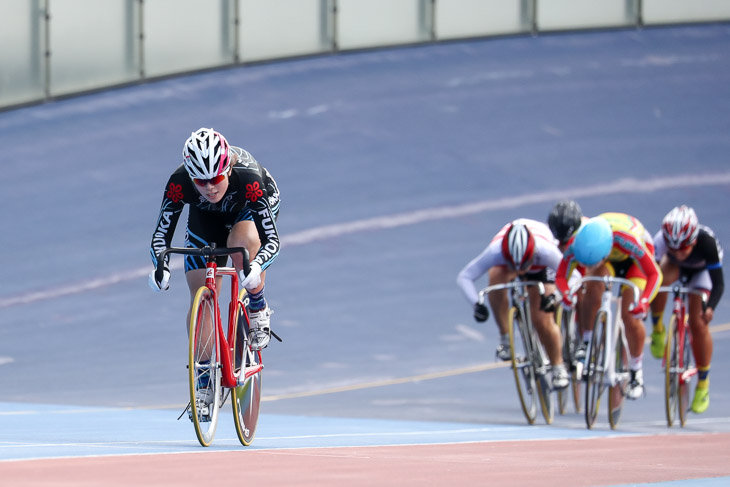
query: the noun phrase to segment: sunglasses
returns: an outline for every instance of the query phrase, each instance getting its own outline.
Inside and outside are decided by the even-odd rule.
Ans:
[[[222,174],[210,179],[205,179],[193,178],[194,183],[199,186],[203,187],[207,185],[208,184],[216,185],[222,182],[225,178],[225,174]]]
[[[693,244],[683,243],[680,247],[676,248],[671,248],[671,247],[668,249],[674,252],[684,252],[688,250],[692,245]]]

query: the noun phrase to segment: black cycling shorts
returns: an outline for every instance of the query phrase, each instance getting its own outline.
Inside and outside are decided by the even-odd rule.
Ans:
[[[205,211],[198,208],[193,205],[189,205],[189,212],[185,240],[185,248],[201,248],[214,242],[218,248],[227,246],[228,235],[235,224],[241,221],[254,221],[250,210],[246,208],[237,214],[214,211]],[[185,256],[185,272],[195,269],[202,269],[206,267],[205,258],[198,256]],[[279,195],[279,191],[274,180],[270,178],[266,182],[269,195]],[[279,210],[279,202],[277,199],[271,207],[271,213],[275,222],[278,218]],[[228,261],[228,256],[217,256],[216,261],[219,266],[225,266]]]

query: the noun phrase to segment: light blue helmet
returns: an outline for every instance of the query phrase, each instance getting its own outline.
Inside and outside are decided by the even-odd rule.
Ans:
[[[613,232],[609,223],[604,218],[596,217],[591,219],[580,227],[571,246],[576,261],[586,266],[592,266],[597,264],[610,254],[613,244]]]

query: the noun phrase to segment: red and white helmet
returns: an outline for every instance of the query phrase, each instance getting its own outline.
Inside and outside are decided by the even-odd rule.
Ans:
[[[185,167],[190,177],[205,180],[211,179],[224,173],[230,168],[229,145],[225,138],[219,133],[212,129],[204,128],[200,128],[189,137],[185,142],[182,154]]]
[[[532,264],[535,252],[535,241],[534,237],[527,227],[523,223],[517,222],[512,222],[504,235],[502,242],[502,254],[511,267],[517,271],[526,271]]]
[[[686,205],[682,205],[671,210],[664,218],[662,222],[662,230],[665,242],[669,248],[676,250],[688,247],[696,241],[699,231],[699,226],[697,217],[694,210]]]

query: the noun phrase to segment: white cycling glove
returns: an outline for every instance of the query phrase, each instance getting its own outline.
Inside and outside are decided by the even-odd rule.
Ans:
[[[156,292],[164,291],[169,289],[170,272],[166,267],[163,271],[163,276],[161,282],[157,282],[155,275],[157,269],[153,269],[150,273],[148,279],[148,283],[151,289]]]
[[[240,286],[248,290],[252,290],[258,287],[261,283],[261,276],[262,270],[261,265],[256,262],[252,262],[250,265],[250,271],[248,275],[244,277],[243,271],[239,271],[239,276]]]

